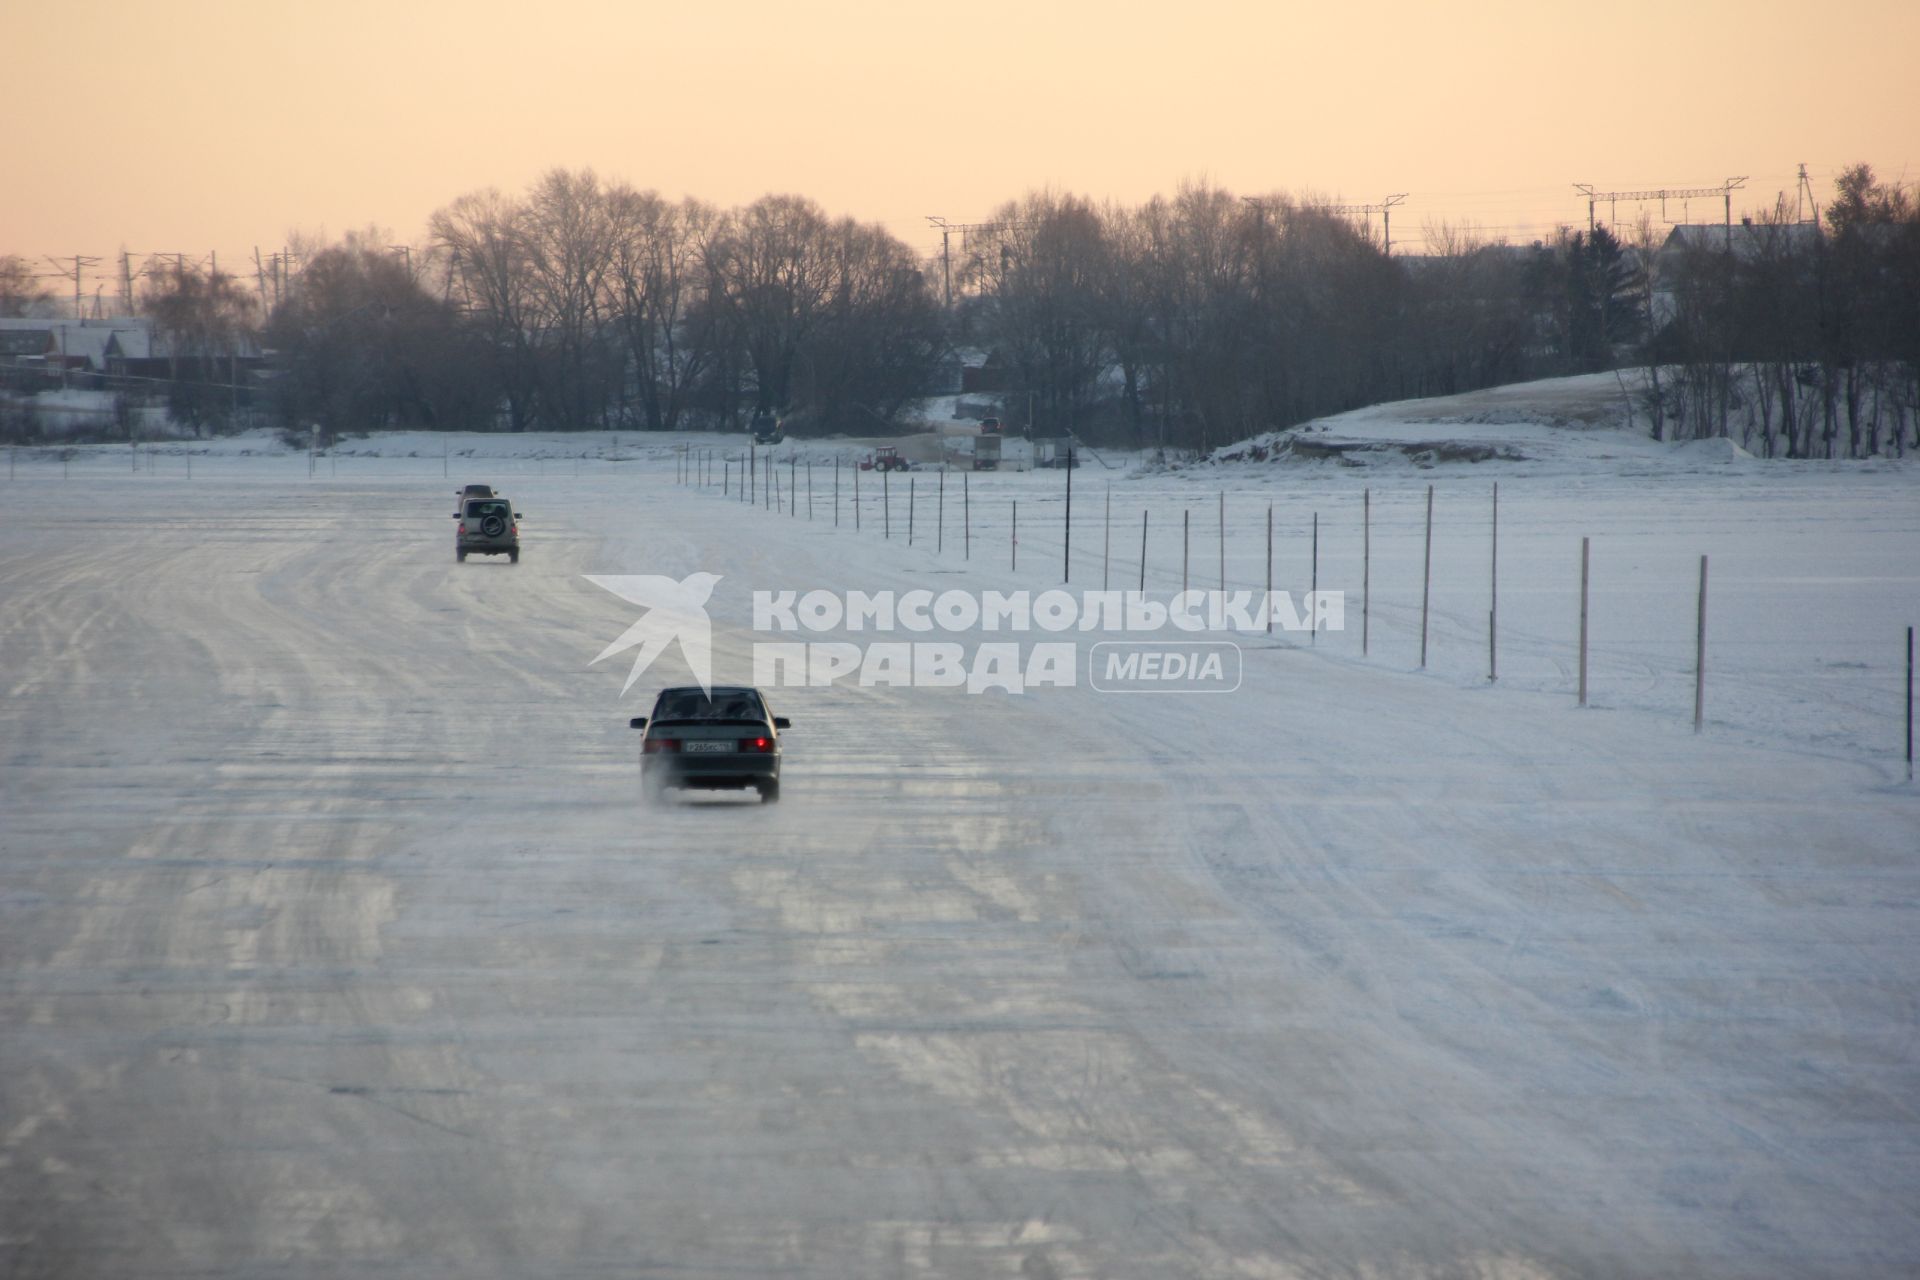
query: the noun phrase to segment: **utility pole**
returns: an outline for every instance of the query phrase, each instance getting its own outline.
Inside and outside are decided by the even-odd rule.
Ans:
[[[85,269],[98,264],[102,260],[96,256],[74,255],[69,258],[46,257],[46,261],[58,268],[63,279],[69,277],[73,280],[73,316],[77,321],[85,318],[83,295],[84,291],[83,281]],[[71,270],[63,266],[65,262],[72,262]]]
[[[1391,257],[1390,211],[1408,198],[1408,193],[1398,193],[1387,196],[1377,204],[1348,204],[1328,206],[1332,211],[1361,213],[1366,220],[1367,228],[1370,236],[1370,214],[1376,211],[1381,212],[1383,219],[1383,255]]]
[[[928,215],[926,220],[940,230],[942,238],[942,258],[944,305],[951,309],[952,302],[950,252],[950,241],[951,227],[943,217]]]
[[[1392,207],[1404,201],[1407,197],[1407,193],[1399,193],[1386,198],[1382,205],[1383,231],[1383,252],[1386,257],[1391,258],[1391,245],[1390,216]]]
[[[975,233],[993,233],[1026,227],[1028,223],[1009,221],[962,224],[950,222],[942,216],[925,215],[927,221],[942,233],[943,294],[945,305],[950,309],[953,303],[951,274],[950,237],[956,231],[963,236],[963,254],[969,237]]]
[[[1799,163],[1796,192],[1796,222],[1819,224],[1819,206],[1812,190],[1811,183],[1805,163]],[[1811,217],[1805,216],[1803,210],[1811,210]]]
[[[268,260],[273,264],[273,276],[275,288],[275,306],[279,305],[290,290],[294,272],[292,267],[293,255],[284,245],[280,253],[270,256]]]
[[[268,312],[272,309],[267,296],[266,274],[257,244],[253,250],[256,267],[256,286],[262,309]]]

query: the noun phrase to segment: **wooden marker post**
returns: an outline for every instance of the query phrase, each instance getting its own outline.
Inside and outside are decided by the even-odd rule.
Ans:
[[[1226,537],[1224,507],[1224,489],[1218,494],[1218,550],[1219,586],[1220,592],[1224,595],[1226,591],[1226,574],[1225,561]]]
[[[1112,486],[1110,480],[1106,494],[1103,521],[1103,565],[1102,588],[1103,592],[1109,589],[1110,583],[1111,551],[1111,508]]]
[[[1183,544],[1181,591],[1184,595],[1188,591],[1190,555],[1190,512],[1183,510]]]
[[[1318,619],[1317,578],[1318,519],[1316,510],[1312,516],[1310,587],[1308,602],[1310,626],[1310,644],[1317,644]]]
[[[1590,549],[1590,537],[1583,537],[1581,551],[1580,597],[1578,652],[1578,706],[1587,707],[1588,683],[1588,637],[1589,615]]]
[[[1139,591],[1144,594],[1146,572],[1149,518],[1149,510],[1143,509],[1142,520],[1141,553],[1139,571]]]
[[[1705,640],[1707,612],[1708,556],[1703,554],[1700,558],[1697,616],[1696,660],[1696,683],[1694,713],[1694,731],[1697,735],[1701,732],[1703,721],[1704,698]]]
[[[1488,637],[1489,645],[1489,682],[1497,680],[1497,584],[1498,562],[1498,482],[1494,481],[1492,491],[1492,532],[1490,566],[1490,600]]]
[[[1074,468],[1073,450],[1069,443],[1066,458],[1065,506],[1063,520],[1063,583],[1070,582],[1071,505],[1072,501],[1072,479]]]
[[[1266,513],[1265,542],[1265,600],[1264,607],[1266,614],[1265,631],[1271,635],[1273,628],[1273,505],[1269,503]]]
[[[1427,488],[1425,550],[1424,559],[1420,667],[1424,669],[1427,664],[1431,570],[1433,487],[1431,483]]]

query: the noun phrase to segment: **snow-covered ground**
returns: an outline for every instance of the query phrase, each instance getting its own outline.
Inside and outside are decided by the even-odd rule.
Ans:
[[[1537,475],[1584,469],[1608,473],[1650,467],[1666,472],[1753,459],[1735,443],[1725,439],[1694,441],[1679,445],[1653,441],[1644,408],[1637,407],[1644,388],[1644,375],[1636,369],[1520,383],[1450,396],[1375,405],[1315,421],[1296,431],[1268,433],[1216,450],[1210,459],[1215,465],[1275,461],[1333,461],[1349,466],[1429,466],[1450,462],[1491,463],[1503,473]]]
[[[1915,474],[1900,466],[1729,463],[1663,447],[1468,465],[1238,462],[1155,473],[1117,455],[1073,473],[1072,556],[1063,547],[1066,473],[862,475],[857,522],[846,445],[800,445],[774,511],[682,477],[671,440],[428,436],[355,442],[315,464],[266,440],[18,455],[0,564],[0,809],[0,1271],[10,1275],[1001,1274],[1071,1276],[1857,1276],[1918,1268],[1920,803],[1901,762],[1904,629],[1920,611]],[[582,574],[714,572],[715,678],[749,677],[752,588],[849,590],[1137,587],[1163,598],[1189,584],[1263,586],[1271,505],[1276,587],[1305,591],[1319,514],[1319,587],[1348,592],[1345,632],[1245,638],[1238,694],[1128,698],[1077,685],[1008,696],[911,687],[774,690],[791,729],[785,802],[640,808],[626,717],[683,666],[666,659],[623,701],[626,658],[589,664],[636,612]],[[525,511],[523,563],[452,562],[450,487],[494,481]],[[1593,538],[1592,707],[1574,708],[1579,538]],[[1700,554],[1711,555],[1706,732],[1691,733],[1695,591]],[[1493,479],[1500,487],[1499,681],[1485,673]],[[1426,486],[1436,502],[1427,669],[1418,669]],[[1362,505],[1372,514],[1367,652],[1361,653]]]

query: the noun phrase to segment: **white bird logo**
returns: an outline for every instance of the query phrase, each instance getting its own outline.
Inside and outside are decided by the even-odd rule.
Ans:
[[[636,645],[640,646],[621,692],[625,694],[654,659],[677,639],[681,652],[703,692],[711,693],[711,625],[704,607],[721,576],[698,571],[681,580],[659,575],[585,575],[589,581],[648,611],[590,662],[590,666]]]

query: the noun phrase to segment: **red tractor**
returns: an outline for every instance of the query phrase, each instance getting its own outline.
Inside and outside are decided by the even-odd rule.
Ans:
[[[911,469],[911,465],[907,459],[901,456],[897,447],[891,446],[883,446],[875,449],[873,453],[858,464],[861,470],[886,472],[891,471],[906,471]]]

